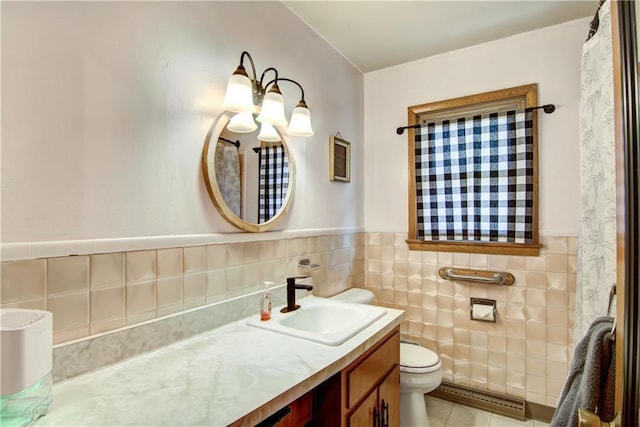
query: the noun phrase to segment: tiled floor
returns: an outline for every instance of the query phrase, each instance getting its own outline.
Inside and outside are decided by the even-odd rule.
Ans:
[[[548,427],[547,423],[531,420],[521,421],[511,418],[502,416],[478,409],[472,408],[445,400],[429,396],[425,396],[427,411],[430,421],[431,427]]]

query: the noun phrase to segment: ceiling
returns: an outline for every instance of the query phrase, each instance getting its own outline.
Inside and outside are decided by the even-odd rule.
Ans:
[[[575,0],[557,0],[553,1],[533,0],[468,1],[448,0],[397,1],[283,0],[284,4],[357,67],[365,73],[454,50],[586,17],[593,17],[598,7],[598,0],[579,1]],[[585,38],[589,30],[585,26]]]

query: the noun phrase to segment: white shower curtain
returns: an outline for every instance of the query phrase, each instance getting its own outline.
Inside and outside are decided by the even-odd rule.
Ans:
[[[220,191],[229,209],[237,216],[241,217],[241,197],[240,166],[238,152],[238,148],[232,145],[221,142],[216,143],[215,164],[215,170],[217,183]]]
[[[606,314],[609,292],[616,279],[616,177],[613,82],[613,67],[610,1],[608,0],[601,5],[599,12],[599,26],[597,32],[583,45],[581,75],[580,123],[581,155],[581,225],[579,243],[577,273],[574,342],[578,341],[586,332],[590,324],[598,317]]]

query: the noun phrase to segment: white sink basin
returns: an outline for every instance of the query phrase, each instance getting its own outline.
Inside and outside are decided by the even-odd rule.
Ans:
[[[300,338],[328,345],[340,345],[385,315],[387,310],[380,307],[369,305],[346,303],[324,298],[309,296],[296,302],[301,306],[298,310],[288,313],[280,313],[280,307],[273,309],[271,321],[261,321],[257,319],[253,319],[248,322],[249,325]]]

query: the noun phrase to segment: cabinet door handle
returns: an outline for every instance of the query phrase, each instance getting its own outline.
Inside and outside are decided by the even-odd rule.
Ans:
[[[388,401],[386,404],[383,398],[381,404],[381,417],[380,415],[381,421],[381,427],[389,427],[389,406]]]
[[[291,412],[291,408],[288,404],[286,407],[282,408],[255,426],[258,427],[267,427],[274,426],[286,416]]]
[[[381,421],[379,412],[378,411],[377,407],[374,407],[373,410],[373,427],[380,427],[380,421]]]

